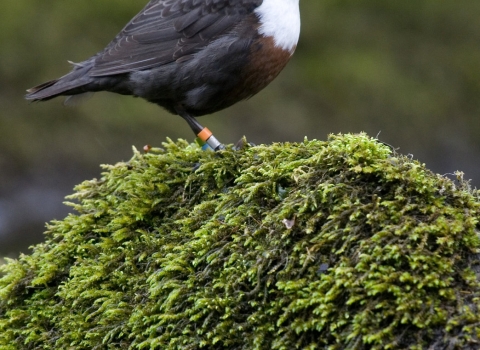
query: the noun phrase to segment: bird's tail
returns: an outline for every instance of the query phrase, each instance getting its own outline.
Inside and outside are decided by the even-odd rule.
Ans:
[[[61,95],[71,96],[72,95],[82,94],[89,91],[87,85],[91,83],[93,79],[88,74],[91,68],[91,66],[88,61],[80,64],[74,64],[74,69],[69,73],[63,77],[40,84],[27,90],[26,99],[32,101],[45,101]]]

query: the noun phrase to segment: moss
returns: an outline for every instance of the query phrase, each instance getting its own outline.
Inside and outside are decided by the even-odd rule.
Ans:
[[[0,267],[4,274],[0,282],[0,350],[9,349],[315,349],[478,348],[480,331],[480,285],[477,278],[479,238],[477,232],[480,209],[479,195],[460,178],[455,182],[429,171],[423,166],[363,134],[331,136],[327,142],[315,141],[248,147],[238,151],[206,152],[183,141],[164,143],[164,149],[153,149],[147,155],[136,152],[130,161],[106,167],[102,179],[83,182],[70,198],[77,214],[49,224],[44,243],[33,247],[33,252]]]

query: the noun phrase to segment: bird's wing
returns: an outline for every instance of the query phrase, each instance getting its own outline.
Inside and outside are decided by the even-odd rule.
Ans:
[[[198,51],[220,35],[234,26],[261,4],[263,0],[151,0],[141,12],[135,16],[117,36],[104,50],[96,55],[93,68],[90,72],[90,76],[101,76],[125,73],[159,66],[185,57]]]

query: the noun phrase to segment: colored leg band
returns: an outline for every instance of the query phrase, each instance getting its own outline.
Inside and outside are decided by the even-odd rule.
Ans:
[[[223,144],[218,141],[215,136],[211,135],[206,141],[207,144],[215,151],[217,151],[225,148]]]
[[[208,128],[204,127],[197,135],[198,138],[205,142],[213,135],[211,131]]]
[[[208,128],[204,127],[201,131],[201,132],[197,134],[197,137],[204,142],[211,148],[215,151],[217,151],[225,148],[223,144],[220,143]]]

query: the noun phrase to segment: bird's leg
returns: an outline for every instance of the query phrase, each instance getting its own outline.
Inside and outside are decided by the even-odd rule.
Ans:
[[[217,139],[208,128],[204,127],[200,124],[198,122],[195,118],[186,112],[182,106],[176,104],[175,109],[176,111],[188,124],[197,137],[204,142],[215,151],[217,151],[225,149],[225,146],[221,143]]]

